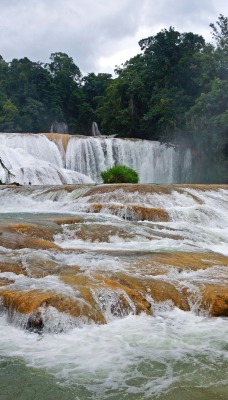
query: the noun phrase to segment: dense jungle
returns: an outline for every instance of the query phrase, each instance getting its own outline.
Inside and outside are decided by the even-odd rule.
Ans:
[[[158,140],[168,144],[191,147],[194,163],[193,182],[216,183],[227,183],[228,147],[228,18],[220,13],[217,22],[210,24],[213,43],[207,43],[203,37],[192,32],[179,33],[174,27],[163,29],[155,35],[139,41],[140,52],[120,66],[116,66],[114,77],[107,73],[93,73],[83,74],[70,56],[59,51],[51,54],[49,63],[31,61],[26,57],[6,62],[0,55],[0,132],[49,132],[51,128],[61,124],[72,134],[90,135],[92,122],[96,120],[102,134],[128,138]]]

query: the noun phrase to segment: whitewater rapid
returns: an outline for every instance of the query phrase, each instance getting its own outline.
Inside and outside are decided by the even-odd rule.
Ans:
[[[127,205],[139,206],[143,203],[144,207],[164,209],[169,214],[169,221],[157,223],[164,234],[164,238],[159,237],[151,242],[151,233],[153,229],[154,222],[139,222],[134,234],[133,240],[112,237],[108,243],[89,243],[90,248],[123,249],[133,249],[154,250],[159,249],[191,251],[202,250],[214,251],[228,256],[228,215],[227,211],[228,197],[227,190],[220,188],[213,190],[198,190],[193,186],[172,186],[169,195],[158,191],[151,194],[149,190],[145,193],[141,193],[136,190],[129,193],[120,187],[104,186],[112,188],[104,193],[99,193],[92,194],[92,188],[97,186],[81,185],[74,189],[70,187],[58,186],[52,189],[44,186],[19,188],[21,190],[6,188],[0,191],[0,213],[25,213],[32,209],[34,213],[54,213],[77,214],[87,215],[93,212],[93,204],[99,203],[101,207],[100,213],[104,225],[115,223],[124,227],[127,223],[121,219],[127,215]],[[64,232],[56,237],[56,242],[63,247],[71,248],[82,247],[88,248],[88,242],[72,237],[67,226]],[[124,205],[113,217],[111,207],[120,205]],[[180,238],[176,239],[177,234]]]
[[[1,341],[1,357],[20,358],[31,368],[42,369],[54,374],[59,382],[74,389],[76,399],[90,398],[95,399],[121,399],[125,398],[146,399],[171,399],[168,394],[169,390],[171,396],[176,393],[177,398],[194,399],[215,400],[214,394],[225,400],[226,393],[224,384],[227,377],[227,365],[228,357],[224,354],[227,343],[228,326],[222,319],[212,320],[177,310],[170,311],[161,311],[153,320],[146,316],[129,316],[122,320],[117,320],[104,326],[86,326],[82,328],[75,328],[68,333],[56,334],[46,334],[42,338],[33,333],[26,333],[8,325],[4,317],[0,317],[0,322],[2,330]]]
[[[85,315],[76,317],[53,306],[42,305],[39,310],[43,323],[43,331],[28,329],[29,314],[6,308],[2,301],[0,316],[0,374],[1,394],[8,400],[14,400],[20,392],[21,399],[60,400],[111,400],[156,400],[226,400],[228,395],[228,331],[227,316],[212,316],[209,308],[202,307],[205,290],[215,287],[213,295],[225,293],[228,282],[227,264],[228,246],[228,191],[226,185],[104,185],[85,184],[72,186],[63,184],[56,186],[0,186],[0,290],[15,293],[49,293],[60,296],[61,304],[67,299],[84,307],[87,298],[82,296],[89,289],[93,313],[99,309],[106,323],[99,323]],[[36,232],[43,229],[54,230],[53,247],[34,246]],[[134,300],[136,293],[140,295],[145,286],[144,296],[150,306],[149,313],[143,312],[137,313],[137,306]],[[174,289],[175,297],[158,301],[156,295],[165,296],[171,285]],[[188,307],[178,303],[174,298],[183,295],[188,297]],[[120,297],[126,308],[120,308]],[[19,233],[25,244],[18,241]]]

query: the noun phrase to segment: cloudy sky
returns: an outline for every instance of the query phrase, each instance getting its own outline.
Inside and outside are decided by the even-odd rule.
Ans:
[[[61,51],[66,53],[73,58],[75,63],[85,75],[90,72],[113,72],[115,65],[119,65],[139,52],[138,40],[155,34],[164,28],[174,27],[181,32],[190,31],[201,34],[209,41],[211,41],[209,23],[216,22],[220,13],[228,17],[228,0],[222,0],[0,0],[0,53],[6,61],[10,61],[14,58],[21,58],[25,56],[34,61],[48,62],[51,53]]]

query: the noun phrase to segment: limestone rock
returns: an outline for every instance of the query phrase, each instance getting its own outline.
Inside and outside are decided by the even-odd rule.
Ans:
[[[208,285],[203,291],[203,296],[202,305],[204,309],[208,310],[211,315],[214,316],[218,317],[219,316],[228,317],[228,286],[214,285]]]

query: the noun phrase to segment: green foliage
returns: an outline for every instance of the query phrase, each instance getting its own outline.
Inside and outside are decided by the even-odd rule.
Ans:
[[[83,91],[85,98],[86,101],[91,104],[92,108],[95,110],[98,104],[98,100],[105,95],[107,87],[108,87],[111,82],[112,78],[112,74],[102,73],[98,73],[97,75],[93,73],[90,73],[82,79],[83,85]]]
[[[1,130],[8,132],[16,132],[19,130],[18,125],[19,116],[19,112],[16,106],[10,100],[6,100],[3,104],[0,110],[0,126]]]
[[[132,169],[124,165],[118,165],[113,167],[112,167],[106,171],[102,172],[101,174],[102,180],[103,178],[104,183],[108,184],[123,183],[138,183],[139,179],[138,173]]]
[[[218,21],[216,21],[216,25],[212,23],[211,22],[210,26],[212,29],[212,35],[215,39],[216,40],[218,45],[220,46],[223,42],[223,40],[226,40],[228,36],[228,18],[220,14],[218,18]]]
[[[66,54],[67,53],[58,52],[56,53],[52,53],[50,57],[51,63],[47,64],[46,65],[46,66],[50,71],[54,77],[63,76],[63,75],[68,77],[74,80],[75,81],[80,81],[81,77],[81,73],[79,69],[74,63],[73,59]]]
[[[227,164],[227,114],[228,56],[228,18],[220,14],[215,24],[210,24],[215,45],[207,44],[202,36],[189,32],[180,33],[172,27],[162,30],[155,35],[140,40],[139,44],[141,52],[115,69],[116,77],[103,73],[90,73],[83,77],[80,70],[71,57],[62,52],[52,53],[48,64],[30,61],[28,58],[14,59],[8,64],[0,55],[0,130],[5,131],[38,132],[49,131],[53,122],[64,122],[68,124],[69,132],[73,134],[90,134],[93,120],[97,122],[104,135],[116,134],[120,137],[138,138],[176,143],[187,143],[192,149],[194,156],[194,166],[198,166],[198,161],[203,159],[207,172],[201,175],[200,181],[224,181],[225,171]]]

